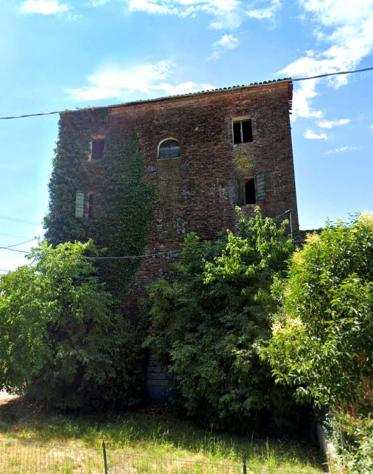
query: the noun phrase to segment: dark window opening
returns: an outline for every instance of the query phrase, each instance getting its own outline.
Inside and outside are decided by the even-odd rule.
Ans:
[[[241,122],[242,128],[242,139],[243,143],[250,142],[253,140],[252,131],[252,125],[251,120],[246,120]]]
[[[86,199],[85,217],[88,218],[92,218],[93,216],[94,197],[93,193],[88,193]]]
[[[234,122],[233,124],[234,140],[234,144],[238,144],[241,143],[241,122]]]
[[[249,119],[245,119],[243,120],[238,120],[233,122],[233,134],[234,144],[246,143],[254,141],[253,140],[252,125],[252,121]]]
[[[158,156],[160,159],[165,158],[179,158],[181,153],[180,146],[177,140],[171,139],[169,139],[162,142],[159,147],[159,154]]]
[[[105,145],[105,139],[101,138],[99,139],[93,139],[91,143],[91,159],[94,160],[101,160],[103,156]]]
[[[246,181],[245,186],[245,204],[256,204],[255,182],[254,178],[251,178]]]

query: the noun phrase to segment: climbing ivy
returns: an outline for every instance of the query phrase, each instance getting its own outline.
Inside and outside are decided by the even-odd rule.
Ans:
[[[49,186],[49,213],[45,220],[46,236],[47,240],[54,245],[68,241],[84,241],[92,237],[94,226],[91,221],[75,218],[75,200],[77,191],[86,192],[97,185],[100,177],[97,173],[101,171],[99,165],[88,161],[90,150],[90,143],[92,134],[103,128],[107,120],[107,111],[83,111],[62,114],[59,123],[59,136],[53,162],[53,169]]]
[[[133,136],[124,141],[120,130],[113,130],[108,138],[103,165],[105,187],[102,191],[102,215],[98,226],[104,226],[96,231],[99,236],[98,243],[107,250],[104,255],[117,256],[140,256],[144,254],[148,239],[155,195],[154,188],[144,178],[144,158],[139,149],[137,136]],[[123,296],[126,292],[141,262],[141,258],[124,260],[105,260],[101,267],[114,295]]]
[[[50,186],[50,210],[45,222],[47,240],[55,246],[62,242],[71,241],[86,241],[90,238],[95,242],[101,257],[139,256],[144,255],[150,229],[155,192],[144,176],[144,158],[139,149],[138,136],[126,134],[118,127],[112,125],[108,128],[108,117],[106,109],[62,114],[59,125],[60,129]],[[122,318],[121,331],[121,344],[117,351],[112,353],[112,361],[116,369],[116,375],[110,388],[112,402],[121,406],[135,403],[144,395],[144,351],[142,346],[146,333],[145,318],[139,307],[134,277],[141,263],[141,258],[134,259],[107,259],[95,260],[95,268],[98,277],[113,297],[113,314]],[[76,192],[88,193],[93,192],[94,201],[93,215],[89,218],[76,218],[75,213]],[[101,160],[89,161],[91,139],[93,134],[105,134],[105,150]],[[132,297],[130,290],[134,290],[135,298]]]
[[[85,241],[92,238],[105,256],[143,255],[147,243],[155,195],[154,188],[144,179],[144,158],[139,149],[138,137],[134,135],[125,135],[122,130],[116,127],[110,127],[110,131],[106,135],[104,157],[99,161],[88,161],[92,134],[105,130],[108,119],[107,110],[97,110],[63,114],[59,123],[60,131],[50,185],[50,205],[49,214],[45,221],[47,240],[55,245],[65,241]],[[104,260],[98,265],[98,269],[113,295],[123,299],[142,259],[138,258],[130,260]],[[75,217],[75,198],[78,191],[85,193],[93,191],[95,207],[92,219],[79,219]]]

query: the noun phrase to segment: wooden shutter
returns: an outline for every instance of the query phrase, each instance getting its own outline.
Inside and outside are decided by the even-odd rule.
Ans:
[[[259,203],[264,202],[266,198],[266,177],[264,172],[260,172],[255,175],[255,182],[256,198],[256,202]]]
[[[83,218],[84,216],[84,193],[80,192],[76,192],[75,212],[75,217],[78,218]]]

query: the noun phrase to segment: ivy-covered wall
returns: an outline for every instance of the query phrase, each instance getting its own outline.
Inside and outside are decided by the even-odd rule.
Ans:
[[[246,177],[254,177],[261,188],[259,203],[264,213],[274,217],[289,209],[293,209],[293,226],[297,228],[297,210],[289,117],[289,100],[291,96],[291,83],[273,83],[256,86],[154,101],[146,101],[115,107],[61,114],[60,132],[50,189],[50,212],[47,218],[47,238],[53,243],[69,240],[85,240],[92,237],[100,248],[106,248],[104,255],[147,255],[142,259],[110,261],[101,261],[100,269],[116,294],[123,296],[134,276],[139,289],[165,272],[169,259],[173,258],[185,234],[192,231],[197,232],[203,239],[214,239],[222,230],[235,227],[234,206],[241,201]],[[238,117],[250,117],[253,128],[253,142],[236,145],[232,143],[232,120]],[[94,211],[91,219],[76,219],[75,214],[75,197],[77,192],[94,192]],[[157,153],[159,142],[171,137],[179,142],[181,153],[180,158],[158,159]],[[103,160],[89,162],[90,142],[95,135],[104,135],[106,143]]]
[[[102,259],[97,261],[97,270],[114,296],[122,313],[127,338],[124,344],[129,358],[135,352],[134,379],[143,384],[143,373],[140,367],[144,360],[142,348],[146,325],[138,309],[139,295],[143,295],[147,284],[164,275],[169,268],[169,263],[177,257],[180,244],[187,232],[196,232],[205,240],[215,239],[221,231],[235,227],[235,205],[244,201],[245,179],[254,176],[261,189],[259,203],[265,215],[276,216],[289,209],[293,209],[294,227],[297,227],[297,211],[289,116],[290,83],[283,82],[196,95],[141,102],[103,109],[65,113],[61,115],[59,137],[50,185],[50,211],[46,219],[47,239],[54,244],[67,241],[94,239],[103,256],[139,256],[135,258]],[[253,142],[233,146],[232,119],[250,117],[253,127]],[[85,194],[93,192],[93,211],[90,218],[77,218],[75,214],[76,192]],[[180,158],[158,159],[159,142],[170,138],[177,141],[180,147]],[[95,137],[105,137],[105,147],[102,160],[89,160],[91,140]],[[158,367],[152,381],[158,386],[161,379]]]
[[[155,198],[155,188],[144,179],[144,157],[140,151],[136,132],[126,136],[117,127],[108,127],[108,113],[105,109],[96,111],[78,112],[65,114],[61,117],[59,138],[50,185],[50,210],[46,220],[47,238],[52,244],[68,241],[93,239],[102,251],[101,258],[96,262],[99,271],[114,295],[123,298],[141,262],[141,258],[129,259],[105,259],[114,256],[140,256],[144,254],[147,243]],[[81,192],[86,196],[92,191],[94,205],[91,217],[77,218],[75,212],[76,192]],[[96,134],[103,134],[105,138],[105,146],[103,158],[97,161],[89,160],[91,140]]]

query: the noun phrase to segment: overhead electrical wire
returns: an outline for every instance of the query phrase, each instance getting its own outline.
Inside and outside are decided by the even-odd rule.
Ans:
[[[92,106],[83,108],[69,109],[54,111],[21,114],[21,115],[0,116],[0,120],[10,120],[26,118],[34,117],[45,116],[57,115],[63,113],[75,112],[110,108],[110,106]],[[373,70],[373,65],[372,67],[343,71],[327,73],[323,74],[305,77],[293,78],[276,81],[276,83],[287,82],[291,81],[294,82],[307,81],[305,80],[317,79],[340,75],[354,74],[359,73],[371,71]]]
[[[18,247],[18,246],[33,242],[34,241],[38,239],[38,237],[34,237],[34,238],[24,241],[21,242],[16,244],[8,245],[0,247],[1,248],[5,248],[10,249],[14,247]]]
[[[373,70],[373,67],[366,67],[368,68],[364,68],[346,71],[342,71],[317,75],[305,77],[295,78],[292,79],[293,82],[306,81],[304,80],[318,79],[332,76],[343,75],[359,73],[366,72]]]
[[[0,247],[0,250],[4,250],[13,252],[25,254],[29,254],[30,252],[30,251],[14,249],[15,248],[11,248],[4,246],[5,247]]]
[[[174,251],[179,252],[179,248],[174,250],[164,251],[153,253],[138,255],[107,256],[85,256],[86,260],[91,260],[104,261],[111,260],[132,260],[144,258],[160,258],[166,255],[170,256]],[[27,241],[12,245],[6,246],[0,246],[0,250],[5,250],[29,255],[30,251],[22,250],[15,249],[16,246],[31,242],[38,239],[38,237],[36,237]],[[288,214],[291,216],[292,212],[290,209],[285,211],[279,215],[274,217],[274,219],[278,219]],[[200,242],[200,245],[204,245],[206,241],[207,242],[211,242],[208,239],[204,242]]]

